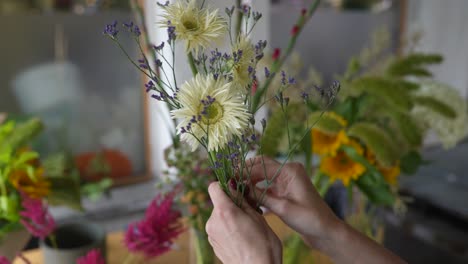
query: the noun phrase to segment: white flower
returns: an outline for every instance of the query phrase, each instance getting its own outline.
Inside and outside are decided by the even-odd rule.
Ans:
[[[171,26],[175,27],[175,31],[177,39],[186,41],[186,46],[188,51],[195,51],[195,53],[212,45],[213,43],[223,39],[227,30],[227,22],[218,13],[218,9],[200,8],[196,0],[184,1],[186,0],[178,0],[173,3],[165,7],[165,13],[161,16],[165,19],[159,23],[166,27]]]
[[[217,150],[224,147],[234,136],[241,136],[247,127],[250,116],[242,99],[232,92],[232,83],[227,83],[222,80],[215,80],[211,75],[205,76],[199,74],[191,80],[183,84],[180,91],[176,96],[181,108],[172,111],[173,118],[180,118],[181,122],[177,127],[178,132],[182,134],[181,139],[189,144],[193,151],[197,149],[201,141],[207,147],[208,151]]]
[[[245,90],[249,84],[253,81],[252,77],[255,66],[255,50],[253,46],[249,40],[245,37],[241,36],[238,41],[233,48],[233,53],[238,54],[236,55],[240,57],[234,63],[232,71],[233,77],[233,82],[235,90],[245,93]]]

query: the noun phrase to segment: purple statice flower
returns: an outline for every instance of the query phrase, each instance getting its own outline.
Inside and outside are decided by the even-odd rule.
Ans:
[[[48,209],[41,199],[33,199],[23,194],[22,197],[22,203],[23,211],[20,212],[21,220],[20,220],[22,224],[32,235],[41,239],[44,239],[55,230],[56,226],[55,222],[53,218],[48,211]]]
[[[4,256],[0,256],[0,264],[11,264],[10,260],[9,260],[5,257]]]
[[[76,264],[105,264],[106,262],[99,249],[92,249],[92,250],[88,252],[85,256],[81,257],[76,260]]]
[[[141,221],[130,224],[127,229],[124,240],[126,246],[130,252],[137,253],[141,253],[147,258],[156,257],[169,251],[175,240],[184,230],[183,225],[181,222],[181,212],[174,209],[174,199],[176,192],[172,192],[163,196],[161,195],[156,196],[150,204],[146,211],[145,216]]]
[[[283,71],[281,71],[281,81],[282,85],[286,85],[286,73]]]
[[[168,42],[170,42],[176,39],[175,27],[173,26],[172,25],[171,21],[167,21],[168,26],[167,30],[168,36]]]
[[[159,51],[163,49],[165,44],[165,42],[163,42],[159,45],[153,45],[153,48],[157,51]]]
[[[116,38],[119,31],[117,28],[117,21],[115,21],[111,24],[106,25],[106,26],[103,32],[104,35],[107,35],[112,38]]]

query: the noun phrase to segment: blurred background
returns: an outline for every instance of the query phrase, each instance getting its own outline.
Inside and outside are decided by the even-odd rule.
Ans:
[[[114,181],[114,185],[100,201],[84,200],[85,213],[79,213],[63,208],[53,208],[52,213],[63,222],[79,217],[97,222],[108,231],[121,230],[132,220],[140,217],[155,192],[154,184],[160,180],[160,160],[154,149],[158,149],[157,138],[163,128],[157,124],[149,125],[151,115],[158,115],[152,104],[148,104],[144,93],[142,77],[115,45],[103,36],[102,28],[113,20],[130,21],[133,17],[127,0],[0,0],[0,107],[0,112],[7,112],[18,117],[34,115],[43,119],[46,128],[37,145],[41,153],[52,153],[61,149],[70,152],[86,180],[98,180],[108,176]],[[468,0],[441,1],[435,0],[329,0],[324,2],[300,37],[296,51],[300,58],[301,68],[299,75],[306,76],[310,67],[320,74],[324,82],[331,82],[336,75],[344,72],[351,57],[359,53],[379,30],[386,30],[388,44],[385,52],[398,54],[410,50],[439,53],[444,56],[444,63],[431,69],[436,79],[452,86],[466,99],[468,92]],[[401,193],[413,198],[404,217],[389,211],[384,213],[386,224],[385,245],[411,263],[468,263],[468,143],[465,139],[455,148],[447,151],[435,141],[432,136],[428,138],[423,151],[424,159],[430,162],[412,176],[401,179]],[[261,5],[266,18],[264,36],[272,47],[285,47],[292,27],[299,11],[310,3],[305,0],[265,0]],[[100,159],[105,161],[105,173],[86,170],[91,162]],[[137,48],[131,40],[123,41],[132,58],[137,56]],[[230,1],[221,1],[223,6]]]

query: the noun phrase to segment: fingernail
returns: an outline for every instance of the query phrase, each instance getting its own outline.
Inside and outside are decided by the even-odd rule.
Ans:
[[[250,189],[248,185],[245,185],[244,192],[244,196],[248,196],[248,195],[250,191]]]
[[[234,179],[232,177],[229,181],[229,185],[232,189],[236,190],[237,189],[237,185]]]

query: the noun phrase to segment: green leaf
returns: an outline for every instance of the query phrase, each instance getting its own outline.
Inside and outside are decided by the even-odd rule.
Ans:
[[[432,76],[432,73],[424,67],[433,64],[438,64],[443,61],[443,57],[438,54],[432,54],[414,53],[407,56],[394,61],[387,69],[387,73],[389,76],[396,77],[414,76],[419,77],[428,77]]]
[[[4,240],[6,236],[12,232],[19,230],[20,230],[25,227],[23,227],[20,222],[9,222],[3,223],[0,219],[0,244],[4,243],[5,242]]]
[[[368,97],[363,95],[356,97],[349,97],[344,101],[336,105],[333,109],[333,111],[340,115],[348,122],[348,126],[352,125],[358,120],[359,120],[364,113],[366,108],[369,104]]]
[[[416,104],[423,106],[448,118],[453,119],[457,117],[457,114],[455,110],[448,105],[441,101],[436,99],[436,98],[428,96],[415,96],[413,99]]]
[[[51,191],[48,197],[48,202],[52,205],[64,205],[77,210],[83,210],[81,203],[80,187],[79,183],[74,179],[70,177],[51,177],[47,179],[51,182]]]
[[[421,146],[423,139],[423,135],[422,131],[412,116],[406,113],[399,112],[397,111],[393,111],[387,110],[386,115],[390,117],[393,121],[397,127],[400,133],[403,137],[408,145],[413,148],[416,148]]]
[[[424,164],[425,164],[425,162],[418,151],[412,151],[407,153],[401,158],[400,163],[400,167],[402,172],[406,174],[411,175],[415,174],[420,166]]]
[[[67,158],[65,154],[63,153],[59,153],[47,157],[43,162],[43,166],[46,173],[47,177],[64,177],[66,173],[67,169],[71,167]]]
[[[381,128],[375,124],[371,123],[362,122],[354,124],[348,131],[348,135],[355,137],[362,141],[375,155],[377,160],[382,166],[386,167],[390,167],[395,164],[399,157],[399,152],[391,137]]]
[[[360,163],[366,167],[367,171],[355,182],[358,187],[369,199],[371,201],[376,204],[388,205],[392,205],[394,203],[395,199],[394,195],[391,191],[383,176],[377,169],[377,168],[369,163],[366,158],[358,154],[356,150],[352,147],[346,146],[342,146],[341,149],[353,160]]]
[[[88,197],[90,200],[95,201],[102,197],[103,194],[112,186],[113,182],[110,178],[106,178],[96,183],[88,183],[84,185],[81,187],[81,191],[82,195]]]
[[[23,123],[17,124],[12,133],[6,137],[4,139],[0,144],[0,153],[4,153],[6,149],[12,149],[14,152],[18,148],[24,145],[38,134],[42,130],[43,126],[42,122],[38,118],[33,118]]]
[[[383,179],[383,176],[379,173],[381,175],[373,175],[372,176],[373,172],[367,172],[359,178],[356,182],[356,184],[358,187],[367,197],[372,203],[380,205],[391,206],[395,203],[395,196],[392,192],[387,184],[380,182],[375,183],[374,178],[378,177]]]
[[[409,92],[412,90],[407,88],[411,86],[414,88],[409,82],[404,82],[397,80],[387,79],[380,77],[363,77],[358,79],[357,79],[351,83],[352,89],[353,89],[362,93],[366,93],[375,98],[384,102],[391,107],[405,111],[409,111],[412,107],[412,103],[410,99]]]
[[[326,112],[315,112],[310,114],[308,121],[308,125],[313,127],[315,129],[328,134],[335,134],[344,129],[344,127],[337,119],[330,115]]]
[[[15,195],[10,195],[8,196],[0,196],[0,217],[1,219],[5,219],[11,222],[15,222],[19,221],[19,204],[18,197]]]

